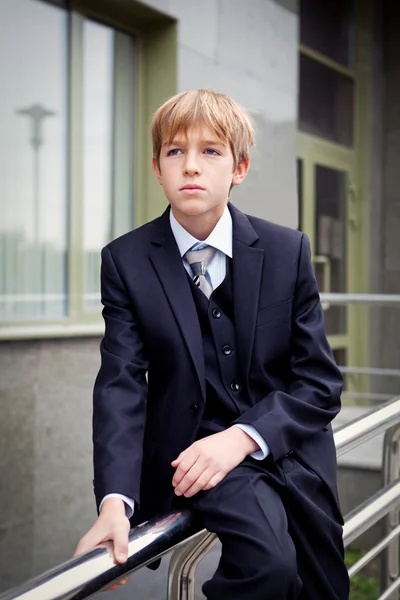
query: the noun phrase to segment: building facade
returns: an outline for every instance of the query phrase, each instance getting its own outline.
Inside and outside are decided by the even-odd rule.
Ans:
[[[246,212],[304,230],[309,235],[321,291],[400,293],[400,111],[399,9],[395,0],[341,0],[332,4],[313,0],[208,0],[188,2],[183,0],[3,0],[0,7],[0,78],[1,93],[0,130],[0,442],[0,589],[6,589],[68,558],[81,535],[96,517],[92,488],[91,439],[91,398],[93,381],[99,366],[99,344],[103,329],[99,299],[100,249],[111,239],[159,215],[167,206],[151,169],[151,145],[148,128],[152,113],[169,96],[190,88],[211,88],[228,94],[248,108],[256,123],[257,141],[247,182],[234,192],[233,202]],[[339,365],[399,367],[399,310],[359,310],[331,307],[326,310],[326,328]],[[372,388],[393,395],[397,388],[391,380],[377,382],[348,375],[346,386],[349,395],[368,394]]]

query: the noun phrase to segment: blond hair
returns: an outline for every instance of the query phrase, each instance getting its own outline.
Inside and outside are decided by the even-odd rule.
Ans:
[[[246,110],[228,96],[210,90],[200,89],[181,93],[169,99],[154,114],[151,125],[151,132],[153,144],[153,154],[159,166],[159,159],[162,145],[171,143],[177,134],[182,132],[186,134],[189,128],[204,126],[213,131],[219,140],[229,145],[231,149],[235,166],[249,157],[249,148],[254,145],[255,137],[252,121]]]

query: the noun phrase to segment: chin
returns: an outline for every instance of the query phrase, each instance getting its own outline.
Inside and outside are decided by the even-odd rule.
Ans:
[[[213,207],[209,207],[200,200],[191,199],[181,203],[175,205],[176,210],[188,216],[194,216],[202,214],[210,210]]]

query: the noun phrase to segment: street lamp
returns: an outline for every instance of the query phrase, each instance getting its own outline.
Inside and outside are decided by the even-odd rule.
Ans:
[[[40,178],[39,152],[43,142],[43,122],[46,117],[50,117],[56,114],[54,111],[49,110],[38,104],[31,105],[33,106],[15,111],[19,114],[31,118],[31,133],[30,142],[32,146],[34,154],[34,186],[33,197],[34,219],[34,239],[40,255],[40,293],[41,301],[40,305],[42,314],[45,305],[43,296],[44,290],[44,249],[41,245],[42,240],[40,239],[41,227],[41,207],[39,190]]]

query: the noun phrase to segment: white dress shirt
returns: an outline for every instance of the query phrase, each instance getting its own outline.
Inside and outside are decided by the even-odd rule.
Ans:
[[[221,284],[225,278],[226,272],[226,256],[233,258],[232,229],[232,220],[228,207],[226,207],[221,217],[213,230],[207,238],[202,243],[212,246],[217,250],[208,265],[207,269],[213,289],[217,288]],[[181,224],[175,218],[171,209],[170,214],[170,225],[181,256],[184,266],[188,273],[192,276],[192,271],[187,261],[183,257],[190,248],[199,241],[183,228]],[[246,432],[258,445],[260,449],[250,455],[255,459],[262,460],[268,456],[270,452],[268,445],[259,433],[253,426],[245,424],[236,424],[235,426]],[[100,505],[100,509],[106,499],[112,497],[117,497],[125,501],[126,507],[126,514],[129,519],[134,513],[134,501],[126,496],[115,493],[105,495]]]

